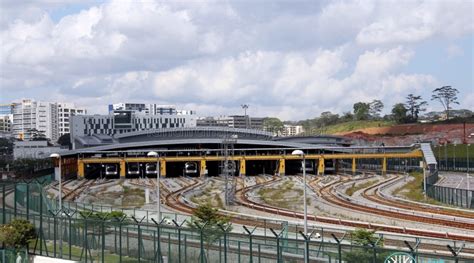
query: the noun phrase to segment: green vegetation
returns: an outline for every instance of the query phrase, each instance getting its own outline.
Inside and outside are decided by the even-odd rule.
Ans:
[[[356,185],[355,181],[352,186],[345,190],[346,195],[351,196],[356,192],[359,190],[370,187],[371,186],[375,184],[380,180],[377,179],[373,180],[372,180],[359,184]]]
[[[142,207],[145,203],[145,191],[142,189],[138,188],[134,188],[126,186],[123,186],[123,191],[122,206],[131,207]]]
[[[424,196],[422,187],[423,183],[423,173],[419,172],[413,172],[409,174],[415,179],[408,182],[404,185],[396,189],[393,193],[393,195],[398,196],[396,195],[401,195],[410,200],[420,202],[424,202],[432,204],[440,204],[439,202],[435,200],[428,197],[425,200],[425,196]]]
[[[190,200],[194,203],[199,205],[210,204],[214,207],[216,207],[222,209],[224,208],[224,205],[222,199],[219,194],[215,191],[215,183],[214,181],[210,181],[210,182],[203,190],[199,196],[195,195],[190,198]]]
[[[363,247],[359,248],[355,248],[350,251],[343,254],[343,261],[350,263],[369,262],[373,262],[373,250],[370,245],[375,244],[379,248],[384,246],[384,238],[379,239],[379,237],[375,236],[375,231],[371,231],[366,229],[357,229],[351,232],[352,243]],[[381,253],[377,253],[375,262],[379,263],[385,262],[386,257],[389,256],[389,252]]]
[[[464,161],[467,156],[467,148],[469,149],[469,155],[470,159],[474,159],[474,143],[472,143],[468,148],[465,144],[453,145],[455,144],[450,144],[446,146],[434,146],[433,148],[433,152],[435,155],[437,159],[442,161],[445,157],[445,147],[446,149],[446,155],[448,158],[452,158],[455,156],[457,160],[459,157],[459,161]]]
[[[304,189],[294,188],[295,183],[292,181],[285,181],[285,182],[275,187],[261,188],[259,189],[258,194],[262,200],[266,203],[270,205],[288,209],[294,209],[296,205],[302,204],[303,190]],[[311,201],[308,197],[307,200],[307,204],[310,205]]]
[[[231,226],[230,222],[231,218],[227,216],[219,214],[217,209],[213,208],[211,204],[200,204],[194,211],[191,220],[188,224],[190,228],[195,230],[201,232],[203,240],[205,243],[207,258],[209,258],[209,249],[212,244],[219,239],[224,234],[223,229],[227,231],[231,231]]]
[[[360,120],[358,121],[350,121],[333,125],[328,126],[324,128],[324,133],[329,134],[333,134],[337,133],[348,132],[359,129],[375,127],[381,127],[392,126],[395,124],[393,121],[379,120]]]
[[[35,230],[34,225],[27,220],[21,219],[13,219],[9,224],[5,224],[0,226],[0,242],[5,244],[6,247],[15,249],[19,249],[24,248],[28,245],[31,240],[35,240],[37,236]]]

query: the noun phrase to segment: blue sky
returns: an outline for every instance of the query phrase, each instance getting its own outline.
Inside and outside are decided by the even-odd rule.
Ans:
[[[451,85],[460,90],[459,107],[474,110],[473,71],[474,4],[470,1],[407,1],[179,1],[138,1],[126,0],[104,1],[23,1],[3,0],[1,4],[0,104],[26,98],[33,98],[39,100],[72,102],[89,109],[89,113],[106,113],[108,104],[120,102],[138,102],[174,104],[183,109],[193,109],[203,116],[241,113],[240,104],[250,104],[249,113],[254,116],[275,116],[285,120],[296,120],[315,117],[325,110],[339,113],[350,111],[355,102],[379,99],[385,103],[384,113],[389,112],[393,104],[404,101],[404,97],[410,93],[422,95],[429,103],[428,110],[442,110],[438,103],[430,100],[432,90],[443,85]]]

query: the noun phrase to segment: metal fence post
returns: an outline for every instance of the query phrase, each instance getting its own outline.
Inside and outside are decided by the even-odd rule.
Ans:
[[[280,239],[284,231],[284,228],[280,233],[276,233],[274,229],[273,231],[273,228],[270,228],[271,233],[272,232],[276,239],[277,245],[277,261],[278,263],[282,262],[281,255],[280,243]]]
[[[250,259],[250,263],[253,263],[253,247],[252,249],[253,244],[252,239],[252,235],[256,229],[258,227],[255,227],[251,230],[250,230],[245,226],[243,226],[244,230],[245,230],[249,237],[249,247]]]
[[[181,263],[181,229],[185,222],[188,222],[185,220],[180,224],[174,219],[172,219],[172,221],[175,225],[177,227],[178,235],[178,262]]]

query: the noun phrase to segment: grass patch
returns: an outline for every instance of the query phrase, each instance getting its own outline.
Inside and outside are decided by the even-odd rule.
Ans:
[[[382,127],[391,126],[395,125],[395,123],[391,121],[375,120],[363,120],[359,121],[354,121],[346,122],[328,126],[323,129],[323,132],[327,134],[333,134],[337,133],[348,132],[359,129],[375,127]]]
[[[352,186],[345,190],[346,195],[351,196],[356,192],[359,190],[370,187],[371,186],[375,184],[380,180],[377,179],[375,180],[371,180],[364,183],[358,184],[357,184],[354,182]]]
[[[413,201],[429,203],[430,204],[443,205],[443,204],[435,200],[428,197],[425,198],[422,187],[423,179],[423,173],[419,172],[411,172],[409,175],[415,179],[408,182],[404,185],[394,190],[393,195],[396,196],[400,195],[408,199]]]
[[[214,191],[216,186],[214,181],[212,181],[204,188],[199,196],[195,195],[191,197],[190,196],[191,203],[192,202],[198,205],[209,204],[210,204],[214,207],[222,209],[224,209],[224,204],[222,199],[219,194]]]
[[[285,181],[285,182],[273,188],[269,187],[270,188],[259,188],[258,194],[262,200],[266,203],[270,205],[287,209],[294,209],[295,205],[299,205],[303,203],[302,201],[303,195],[303,189],[294,188],[295,183],[292,181]],[[306,198],[307,204],[308,205],[312,204],[310,198]],[[292,197],[287,196],[291,193],[293,193]]]

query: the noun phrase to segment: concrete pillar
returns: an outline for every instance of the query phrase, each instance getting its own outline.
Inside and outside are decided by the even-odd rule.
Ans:
[[[119,164],[120,172],[120,176],[121,178],[125,178],[126,176],[126,163],[124,159],[123,159],[121,160],[120,161],[120,166]]]
[[[84,178],[85,176],[85,171],[84,162],[82,160],[78,159],[78,163],[77,176],[80,178]]]
[[[325,167],[324,160],[325,162],[324,158],[320,158],[319,160],[318,169],[318,175],[323,175],[325,171]]]
[[[203,159],[203,160],[200,161],[200,177],[201,177],[205,176],[207,172],[206,162],[207,161]]]
[[[357,167],[356,166],[356,160],[354,157],[352,160],[352,171],[353,175],[355,175]]]
[[[164,159],[160,159],[160,176],[162,177],[166,177],[166,161]]]
[[[387,158],[385,157],[383,158],[382,169],[382,174],[385,175],[387,171]]]
[[[285,163],[285,159],[280,159],[279,162],[279,168],[278,170],[279,176],[285,176],[286,172]]]
[[[242,158],[241,160],[240,158],[240,164],[239,175],[241,176],[245,176],[246,174],[246,160]]]

